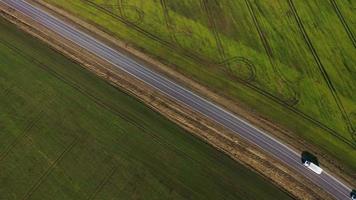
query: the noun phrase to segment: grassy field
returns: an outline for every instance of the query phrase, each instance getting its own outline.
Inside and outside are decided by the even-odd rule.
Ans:
[[[0,199],[8,200],[15,199],[67,199],[208,199],[291,199],[289,196],[258,175],[229,158],[146,107],[135,99],[116,89],[35,39],[22,32],[0,18]]]
[[[327,0],[323,1],[313,0],[218,0],[182,0],[178,1],[162,0],[45,0],[59,6],[99,26],[108,33],[137,47],[168,64],[187,76],[232,99],[236,99],[256,111],[293,131],[301,137],[323,149],[345,164],[352,172],[356,173],[356,94],[356,44],[354,35],[356,19],[354,12],[356,2],[348,0]]]

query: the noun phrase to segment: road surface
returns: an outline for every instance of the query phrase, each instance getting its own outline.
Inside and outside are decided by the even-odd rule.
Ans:
[[[173,99],[179,101],[194,110],[204,115],[227,128],[231,130],[235,133],[269,153],[312,181],[337,199],[342,200],[350,199],[351,188],[342,183],[334,177],[326,172],[323,172],[320,176],[303,166],[300,154],[299,154],[277,140],[237,116],[217,105],[201,97],[171,81],[154,71],[130,58],[117,50],[113,49],[96,39],[79,30],[73,26],[30,4],[23,0],[0,0],[2,2],[22,13],[44,26],[92,53],[109,62],[118,68],[143,81]]]

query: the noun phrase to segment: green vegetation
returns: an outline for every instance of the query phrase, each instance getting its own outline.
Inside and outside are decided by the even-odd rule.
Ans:
[[[0,199],[62,199],[189,199],[291,199],[288,195],[281,191],[266,180],[180,128],[133,98],[111,86],[42,43],[19,30],[8,22],[0,20]]]
[[[354,173],[356,169],[356,126],[356,66],[356,44],[354,36],[356,15],[352,11],[355,7],[355,1],[345,0],[314,1],[306,0],[263,0],[259,1],[253,0],[182,0],[178,1],[160,0],[45,0],[63,8],[84,19],[98,25],[113,36],[124,40],[166,63],[176,67],[178,71],[194,79],[227,97],[238,100],[256,111],[293,131],[306,140],[315,144],[343,162]]]

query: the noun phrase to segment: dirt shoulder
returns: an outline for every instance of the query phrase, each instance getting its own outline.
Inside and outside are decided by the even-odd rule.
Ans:
[[[332,199],[329,195],[293,170],[276,160],[272,158],[256,147],[245,141],[225,128],[217,124],[200,114],[196,113],[177,102],[173,101],[149,86],[112,66],[111,64],[80,48],[74,44],[64,39],[33,21],[0,3],[1,15],[32,35],[48,43],[52,48],[76,62],[96,74],[101,78],[107,80],[109,83],[134,96],[154,110],[160,113],[190,132],[228,155],[235,160],[250,168],[263,176],[298,199]],[[277,127],[265,120],[256,118],[248,112],[228,100],[218,96],[207,89],[177,73],[153,59],[129,46],[123,42],[114,40],[104,33],[92,26],[52,7],[46,7],[54,12],[57,12],[71,22],[75,21],[80,28],[85,27],[96,34],[100,34],[100,37],[118,48],[124,48],[135,56],[139,57],[147,62],[154,68],[179,82],[184,82],[184,85],[215,101],[220,103],[225,106],[231,104],[233,111],[240,115],[246,116],[245,118],[262,127],[268,131],[276,131]]]
[[[67,12],[47,3],[42,0],[31,0],[29,1],[43,8],[83,30],[92,34],[114,48],[121,50],[129,56],[136,58],[153,69],[165,75],[171,79],[214,102],[248,121],[254,125],[272,134],[277,138],[292,148],[297,152],[308,151],[316,155],[321,163],[323,163],[323,168],[327,169],[337,176],[341,178],[350,185],[356,186],[353,180],[354,180],[356,175],[349,172],[349,170],[342,167],[343,165],[320,149],[310,144],[296,134],[291,132],[250,109],[242,103],[228,98],[228,97],[219,95],[210,89],[190,79],[174,70],[174,67],[165,65],[157,59],[153,58],[146,54],[139,48],[113,37],[110,33],[105,30],[91,24],[74,16]]]

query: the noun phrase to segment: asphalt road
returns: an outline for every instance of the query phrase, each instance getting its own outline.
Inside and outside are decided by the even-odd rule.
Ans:
[[[109,62],[118,68],[143,81],[173,99],[179,101],[194,110],[206,116],[227,128],[231,130],[235,133],[269,153],[312,181],[337,199],[342,200],[350,199],[351,188],[342,183],[335,177],[324,171],[320,176],[316,174],[303,166],[301,162],[301,158],[300,154],[294,151],[269,135],[265,132],[255,127],[237,116],[217,105],[201,97],[169,80],[158,73],[151,70],[147,67],[137,62],[131,58],[108,46],[74,27],[44,11],[22,0],[0,0],[2,2],[16,10],[26,15],[44,26],[92,53]]]

